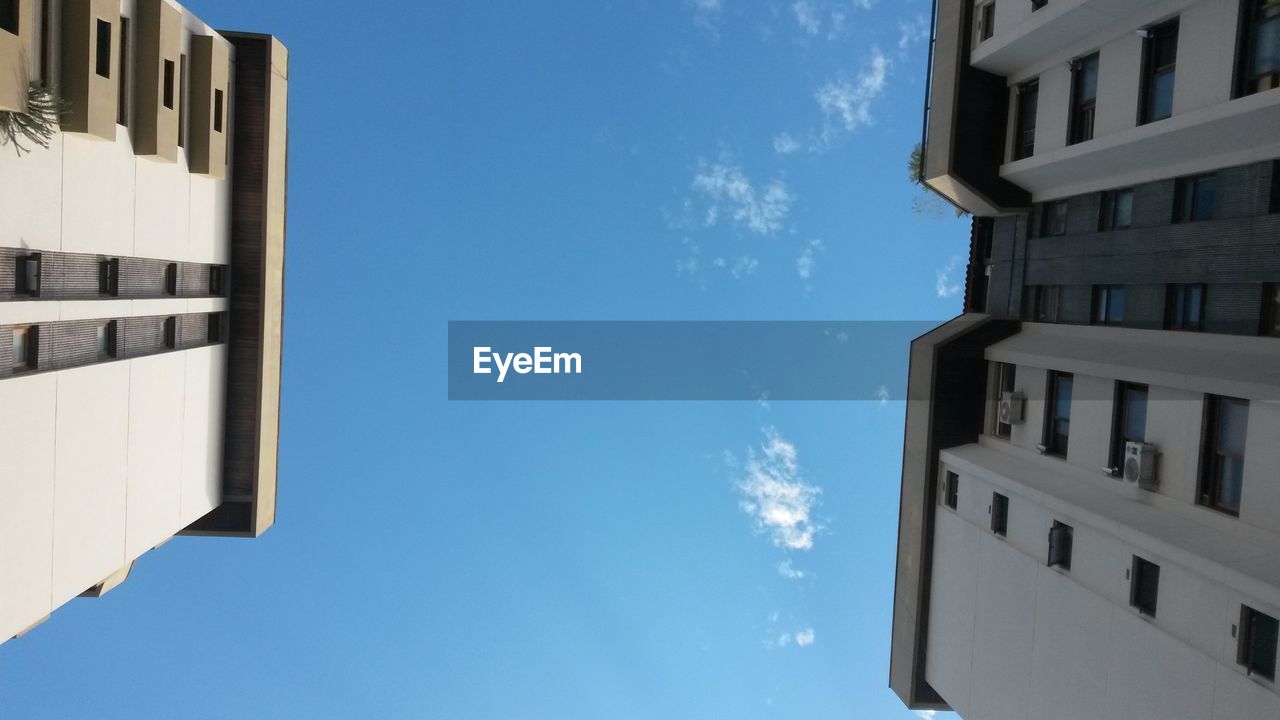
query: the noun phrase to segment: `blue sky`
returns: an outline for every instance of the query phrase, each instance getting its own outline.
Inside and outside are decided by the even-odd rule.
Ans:
[[[906,182],[905,159],[920,136],[926,0],[466,3],[192,2],[190,7],[214,26],[275,32],[291,49],[291,160],[285,379],[278,523],[257,542],[179,538],[141,559],[129,581],[102,600],[75,600],[28,637],[0,646],[0,717],[252,718],[913,718],[886,687],[903,412],[902,403],[448,403],[444,344],[447,320],[942,319],[955,315],[968,227],[936,205],[919,212],[920,192]]]

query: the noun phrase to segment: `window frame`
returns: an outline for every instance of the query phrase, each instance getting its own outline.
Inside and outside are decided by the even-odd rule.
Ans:
[[[168,263],[165,268],[163,281],[164,283],[164,293],[170,296],[178,296],[178,263]]]
[[[118,358],[118,321],[113,319],[99,323],[98,328],[99,333],[98,360],[114,359]]]
[[[170,110],[175,109],[176,85],[176,77],[177,69],[174,61],[168,59],[164,59],[162,65],[162,94],[161,101],[164,108]]]
[[[1274,682],[1275,680],[1278,653],[1276,647],[1280,638],[1280,620],[1269,614],[1242,603],[1238,635],[1237,664],[1244,666],[1248,675],[1261,677]],[[1255,658],[1255,654],[1259,651],[1256,642],[1259,631],[1259,625],[1265,625],[1271,638],[1270,656],[1264,659]]]
[[[1244,97],[1280,87],[1280,62],[1268,71],[1260,74],[1254,70],[1258,41],[1263,25],[1271,23],[1280,23],[1280,4],[1263,0],[1242,0],[1240,9],[1236,53],[1235,75],[1232,99]],[[1259,84],[1264,78],[1271,83],[1270,87],[1259,89]]]
[[[991,530],[994,535],[1001,537],[1007,537],[1008,525],[1008,517],[1009,497],[1001,493],[993,491],[992,495],[991,514]]]
[[[117,258],[102,259],[99,263],[99,294],[104,296],[119,297],[119,276],[120,260]]]
[[[168,316],[163,322],[163,347],[170,350],[177,349],[178,339],[177,316]]]
[[[37,370],[39,366],[39,352],[40,326],[36,324],[12,326],[11,331],[14,338],[21,334],[23,338],[22,358],[18,359],[10,358],[10,369],[12,374],[19,374]]]
[[[1067,198],[1042,203],[1040,211],[1040,237],[1059,237],[1064,236],[1068,233],[1070,209]],[[1060,229],[1058,224],[1060,220]]]
[[[220,312],[211,312],[207,314],[206,341],[209,344],[218,344],[225,341],[225,324],[224,313]]]
[[[37,251],[16,256],[15,265],[15,294],[33,297],[40,297],[43,280],[43,267],[42,254]],[[35,264],[34,285],[32,287],[30,268],[31,263]]]
[[[1134,188],[1127,187],[1102,192],[1099,213],[1099,231],[1110,231],[1124,229],[1128,229],[1132,227],[1134,205]],[[1128,197],[1128,220],[1122,224],[1117,220],[1121,197]]]
[[[4,31],[16,36],[21,36],[21,0],[4,0],[0,2],[0,7],[8,12],[0,13],[0,31]]]
[[[1157,613],[1159,589],[1160,565],[1134,554],[1130,574],[1130,590],[1129,605],[1138,611],[1140,615],[1155,618]]]
[[[1026,321],[1055,324],[1059,322],[1062,289],[1062,285],[1030,285],[1025,287],[1025,291],[1023,314]]]
[[[1068,146],[1093,140],[1096,120],[1097,89],[1100,67],[1100,52],[1094,52],[1071,61],[1071,91],[1068,124]],[[1092,70],[1094,79],[1092,96],[1087,99],[1083,98],[1087,70]]]
[[[1262,320],[1260,335],[1267,336],[1280,336],[1280,283],[1263,283],[1263,303],[1261,315]]]
[[[1173,111],[1174,87],[1170,89],[1168,114],[1156,116],[1154,110],[1155,90],[1161,78],[1166,75],[1173,75],[1172,82],[1176,84],[1176,72],[1179,35],[1179,18],[1176,17],[1146,30],[1147,34],[1143,42],[1143,60],[1138,121],[1138,125],[1144,125],[1172,117]],[[1171,42],[1173,46],[1171,62],[1159,66],[1155,65],[1164,42]]]
[[[117,124],[125,127],[129,127],[130,93],[130,85],[128,81],[129,48],[130,36],[130,18],[122,15],[120,19],[120,47],[118,63],[117,102]]]
[[[1125,286],[1121,284],[1106,284],[1093,286],[1090,324],[1100,326],[1123,326],[1124,322],[1125,296]],[[1113,312],[1118,305],[1118,317],[1112,317]]]
[[[1074,377],[1072,373],[1050,370],[1047,374],[1045,401],[1045,417],[1043,425],[1042,444],[1044,454],[1066,458],[1070,443],[1070,430],[1072,403],[1071,394],[1073,390]],[[1057,409],[1062,394],[1064,381],[1067,385],[1067,408],[1065,416],[1059,416]],[[1066,430],[1062,431],[1064,423]]]
[[[1164,329],[1173,331],[1200,332],[1204,330],[1207,301],[1207,283],[1171,283],[1166,286]],[[1191,295],[1199,291],[1198,312],[1195,318],[1190,318]]]
[[[1216,207],[1216,173],[1206,173],[1178,178],[1175,183],[1174,224],[1213,221]],[[1202,195],[1201,189],[1209,187],[1209,193]]]
[[[1123,475],[1123,467],[1126,442],[1146,442],[1146,428],[1150,402],[1149,385],[1125,381],[1116,381],[1112,418],[1110,457],[1110,466],[1113,476],[1119,477]],[[1131,414],[1130,393],[1144,395],[1143,429],[1142,438],[1131,437],[1128,431],[1128,422]]]
[[[111,23],[100,18],[95,18],[96,22],[95,29],[94,70],[97,75],[105,79],[111,79],[111,63],[113,27]]]
[[[998,410],[1000,402],[1004,392],[1011,392],[1015,391],[1016,371],[1016,364],[996,361],[994,369],[994,384],[995,390],[992,435],[1007,440],[1011,440],[1012,425],[1000,422]]]
[[[1234,517],[1239,517],[1242,500],[1247,450],[1248,420],[1250,404],[1247,399],[1205,394],[1197,494],[1197,505]],[[1244,424],[1241,433],[1239,454],[1230,454],[1222,450],[1223,426],[1226,422],[1223,407],[1228,405],[1243,408]],[[1234,507],[1221,501],[1225,490],[1223,471],[1225,457],[1237,461],[1239,468],[1238,487],[1234,489],[1238,504]]]
[[[1052,524],[1048,534],[1048,554],[1047,563],[1048,567],[1058,567],[1065,571],[1071,571],[1073,543],[1073,527],[1055,519]]]
[[[1035,152],[1035,135],[1037,126],[1039,87],[1039,77],[1019,84],[1015,88],[1015,115],[1013,145],[1011,154],[1013,161],[1025,159],[1033,156]],[[1034,101],[1026,101],[1027,97],[1034,97]],[[1027,122],[1030,118],[1029,128]]]
[[[950,509],[958,511],[959,475],[955,471],[947,470],[944,477],[944,487],[943,504]]]

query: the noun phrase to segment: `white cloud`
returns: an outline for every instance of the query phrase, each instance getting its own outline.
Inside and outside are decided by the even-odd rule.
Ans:
[[[823,129],[812,149],[819,151],[827,150],[842,134],[853,132],[874,122],[872,106],[885,90],[890,61],[878,48],[873,48],[871,57],[854,78],[847,77],[830,81],[820,87],[814,95],[823,115]]]
[[[951,276],[956,270],[961,258],[957,256],[953,256],[948,262],[946,266],[936,270],[936,294],[939,299],[944,299],[957,295],[963,288],[962,283],[958,281],[952,283]]]
[[[804,571],[795,569],[790,559],[786,559],[779,564],[777,568],[778,573],[783,577],[792,580],[800,580],[805,578],[809,574]]]
[[[743,256],[736,259],[733,265],[730,269],[732,276],[737,279],[755,274],[760,262],[756,258],[748,256]]]
[[[880,405],[886,405],[890,397],[890,393],[886,385],[881,385],[876,389],[875,398]]]
[[[790,211],[793,200],[783,181],[775,179],[760,187],[755,186],[738,166],[725,163],[717,163],[709,165],[704,165],[694,177],[692,187],[706,197],[709,203],[705,216],[705,224],[709,226],[717,224],[722,212],[727,212],[735,222],[758,234],[770,234],[780,229]]]
[[[818,9],[813,3],[808,0],[798,0],[792,5],[792,9],[799,27],[806,33],[811,36],[817,36],[821,31],[822,21]]]
[[[900,50],[906,51],[915,43],[928,40],[930,27],[928,18],[922,14],[918,14],[908,21],[899,21],[898,25],[900,34],[898,46]]]
[[[776,153],[780,155],[787,155],[795,152],[801,149],[801,142],[789,133],[784,131],[773,138],[773,147]]]
[[[853,5],[862,9],[867,10],[871,9],[874,3],[874,0],[853,0]]]
[[[815,640],[815,632],[811,627],[803,630],[796,632],[794,636],[794,640],[797,646],[804,647],[812,645]]]
[[[796,267],[798,276],[803,280],[807,281],[811,278],[816,269],[816,253],[823,251],[824,247],[821,240],[814,239],[803,249],[796,259]]]
[[[922,720],[935,720],[937,713],[933,710],[921,710],[916,712],[917,716]]]
[[[758,531],[768,534],[775,545],[788,550],[808,550],[813,547],[814,537],[821,528],[812,520],[812,510],[821,492],[821,488],[804,482],[795,446],[783,439],[774,429],[764,429],[765,439],[759,449],[749,448],[741,470],[742,476],[738,482],[738,489],[742,496],[740,508],[755,519]]]

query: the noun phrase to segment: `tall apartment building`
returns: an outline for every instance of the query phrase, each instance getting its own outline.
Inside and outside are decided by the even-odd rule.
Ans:
[[[0,642],[27,631],[74,597],[102,595],[125,579],[137,558],[178,534],[256,537],[274,523],[281,346],[286,175],[288,53],[268,35],[216,31],[169,0],[0,0],[0,113],[25,113],[31,86],[53,87],[67,106],[47,149],[19,138],[30,152],[18,155],[11,144],[0,146],[0,581]]]
[[[1042,718],[1200,720],[1280,717],[1277,648],[1280,590],[1280,0],[936,0],[922,180],[974,216],[965,314],[912,342],[892,640],[890,686],[911,709],[953,709],[967,720]]]

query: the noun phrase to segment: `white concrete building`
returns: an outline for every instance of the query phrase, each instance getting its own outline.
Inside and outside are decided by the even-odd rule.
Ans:
[[[26,112],[30,87],[54,88],[67,107],[47,149],[19,136],[0,148],[0,529],[0,642],[27,631],[77,595],[99,595],[122,581],[137,558],[179,533],[257,536],[274,522],[285,211],[287,52],[270,36],[216,31],[169,0],[0,0],[0,112]]]

